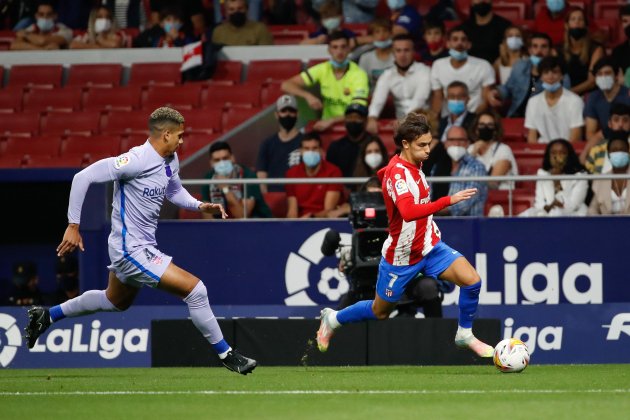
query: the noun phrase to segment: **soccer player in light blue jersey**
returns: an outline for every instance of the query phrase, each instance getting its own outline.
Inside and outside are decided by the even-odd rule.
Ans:
[[[130,307],[140,288],[145,285],[163,290],[182,298],[189,308],[192,321],[216,351],[225,367],[240,374],[248,374],[256,367],[257,362],[238,353],[227,344],[209,304],[206,288],[201,280],[174,264],[171,257],[161,252],[157,247],[155,236],[160,209],[165,198],[181,208],[209,213],[220,213],[224,219],[227,215],[221,205],[201,202],[190,195],[182,186],[179,176],[179,163],[176,151],[183,142],[184,118],[178,111],[167,107],[160,107],[149,116],[150,137],[145,143],[117,157],[103,159],[91,165],[75,175],[72,184],[68,214],[69,224],[57,249],[58,255],[62,256],[79,248],[84,250],[79,228],[83,201],[90,184],[114,181],[112,228],[108,241],[108,249],[111,262],[107,290],[90,290],[77,297],[51,308],[33,307],[28,312],[29,322],[25,330],[29,349],[34,346],[38,337],[53,323],[67,317],[74,317],[104,311],[123,311]]]

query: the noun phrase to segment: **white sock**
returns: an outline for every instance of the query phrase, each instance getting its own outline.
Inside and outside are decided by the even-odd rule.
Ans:
[[[218,354],[218,355],[221,360],[226,358],[228,353],[233,349],[230,346],[225,352]]]
[[[187,297],[182,300],[187,303],[192,321],[195,326],[210,343],[218,343],[223,339],[223,335],[216,319],[210,307],[207,295],[207,290],[203,282],[199,281],[195,287]]]
[[[121,311],[108,300],[105,290],[90,290],[79,296],[62,303],[60,306],[65,317],[73,317],[104,311],[110,312]]]
[[[459,339],[465,339],[473,336],[472,329],[473,328],[466,328],[459,326],[457,331],[456,336]]]
[[[337,315],[338,311],[333,311],[329,314],[328,321],[328,322],[332,329],[334,330],[340,327],[341,325],[337,319]]]

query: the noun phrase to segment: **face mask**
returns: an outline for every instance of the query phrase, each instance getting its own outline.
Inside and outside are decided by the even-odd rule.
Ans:
[[[443,46],[443,41],[441,40],[439,41],[431,42],[427,43],[427,47],[428,47],[430,51],[435,51],[439,49]]]
[[[585,28],[571,28],[570,27],[569,32],[570,37],[576,40],[579,40],[583,38],[587,33],[587,29]]]
[[[233,170],[233,164],[231,160],[230,160],[225,159],[215,163],[213,166],[214,171],[219,175],[222,176],[227,176],[231,174]]]
[[[365,126],[363,122],[346,122],[345,125],[346,129],[348,133],[351,137],[356,138],[360,136],[363,132]]]
[[[392,44],[392,39],[386,39],[388,40],[380,41],[374,41],[373,44],[376,48],[383,49],[389,48]]]
[[[480,140],[489,141],[493,139],[494,137],[495,129],[487,127],[482,127],[478,129],[478,137]]]
[[[315,151],[306,151],[302,153],[302,160],[307,167],[310,168],[314,168],[320,163],[321,157],[320,153]]]
[[[349,65],[349,60],[347,57],[344,61],[340,62],[338,62],[333,59],[330,60],[330,62],[335,69],[342,69]]]
[[[609,75],[605,76],[597,76],[596,79],[596,84],[601,90],[606,91],[611,90],[614,84],[614,80],[613,76],[607,76]]]
[[[37,18],[37,27],[43,32],[47,32],[51,31],[54,27],[54,21],[53,19],[43,18]]]
[[[405,6],[406,2],[405,0],[387,0],[387,4],[390,10],[397,10],[401,9]]]
[[[94,29],[96,33],[100,33],[108,31],[111,29],[111,20],[110,20],[106,18],[97,18],[94,23]]]
[[[467,59],[468,57],[468,52],[466,51],[459,52],[459,51],[450,48],[449,53],[450,57],[457,61],[462,61]]]
[[[278,121],[282,128],[286,130],[286,131],[290,131],[295,125],[297,121],[297,117],[295,116],[282,116],[284,117],[279,117]]]
[[[177,22],[165,22],[164,26],[164,30],[166,33],[170,33],[173,29],[178,32],[182,25],[181,23]]]
[[[561,11],[565,8],[565,4],[564,0],[547,0],[546,3],[548,8],[552,13],[556,13]]]
[[[341,23],[341,18],[339,17],[334,17],[330,18],[327,18],[322,20],[322,25],[330,32],[334,31],[335,29],[339,28],[339,27]]]
[[[550,84],[543,82],[542,85],[543,89],[551,93],[555,92],[561,88],[562,86],[560,82],[556,82],[552,84]]]
[[[447,105],[448,109],[450,113],[456,115],[460,115],[464,112],[466,108],[466,103],[462,100],[448,100]]]
[[[467,152],[466,148],[462,146],[451,146],[446,149],[448,155],[450,156],[453,161],[457,162],[461,160]]]
[[[539,66],[538,65],[542,59],[543,58],[538,56],[532,55],[529,58],[532,65],[537,66]]]
[[[506,39],[506,42],[509,49],[514,51],[519,50],[521,49],[523,45],[523,41],[521,37],[517,36],[511,36]]]
[[[629,164],[630,160],[630,156],[627,152],[619,151],[620,152],[615,152],[609,153],[609,158],[611,163],[614,168],[621,168],[625,167]]]
[[[237,27],[241,27],[245,24],[247,19],[247,15],[243,12],[235,12],[229,16],[229,20],[231,24]]]
[[[471,12],[475,14],[482,17],[487,16],[490,12],[492,8],[491,3],[487,3],[483,2],[485,3],[481,3],[471,6]]]
[[[365,163],[373,170],[379,167],[383,161],[383,157],[380,153],[376,153],[372,153],[366,154],[364,158]]]

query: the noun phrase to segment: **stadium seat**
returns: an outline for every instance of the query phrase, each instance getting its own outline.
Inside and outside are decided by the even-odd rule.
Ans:
[[[129,111],[140,108],[141,86],[125,86],[127,87],[109,88],[92,88],[88,90],[85,96],[83,106],[84,110],[112,110]]]
[[[261,93],[261,102],[262,106],[266,106],[274,104],[278,98],[284,94],[280,83],[267,83],[262,86]]]
[[[0,66],[0,87],[2,87],[4,83],[4,66]]]
[[[60,137],[56,136],[42,136],[40,137],[25,138],[23,137],[9,137],[6,142],[3,154],[3,156],[24,156],[28,155],[32,156],[37,155],[41,155],[55,157],[59,156],[61,141]]]
[[[178,154],[181,159],[188,157],[197,152],[201,149],[207,150],[207,146],[215,140],[221,134],[193,134],[184,136],[184,142],[182,146],[182,150],[178,150]]]
[[[122,74],[122,64],[75,64],[70,67],[68,79],[65,86],[97,86],[112,87],[119,86]]]
[[[611,46],[616,44],[622,31],[619,30],[619,24],[618,20],[610,19],[595,19],[594,24],[596,28],[596,36],[597,34],[604,43],[602,44]]]
[[[394,154],[397,148],[396,144],[394,143],[393,134],[395,133],[386,131],[384,132],[379,132],[379,137],[383,142],[386,148],[388,153],[390,156]]]
[[[132,86],[139,85],[146,86],[155,85],[170,86],[179,85],[181,81],[181,73],[180,71],[181,63],[133,63],[131,67],[131,76],[128,85]]]
[[[63,69],[62,65],[13,65],[10,69],[8,86],[25,86],[29,87],[36,86],[50,87],[61,87]]]
[[[208,87],[206,91],[202,92],[201,107],[206,108],[245,107],[256,107],[260,106],[260,97],[261,85],[253,83],[247,84],[228,86],[213,85]]]
[[[54,157],[41,155],[30,155],[24,158],[24,168],[78,168],[86,166],[86,162],[81,158],[72,156],[67,158],[58,156]]]
[[[23,108],[24,112],[55,111],[70,112],[79,110],[81,107],[82,92],[81,88],[73,87],[53,89],[32,89],[24,95]]]
[[[515,189],[512,194],[512,210],[511,215],[516,216],[534,205],[534,194],[532,191]],[[509,205],[509,194],[508,190],[489,190],[487,199],[484,208],[484,214],[487,215],[490,208],[495,205],[499,205],[503,208],[504,216],[510,216]]]
[[[263,194],[263,197],[266,203],[269,207],[272,213],[275,218],[285,218],[287,214],[287,199],[286,192],[268,192]]]
[[[325,62],[329,60],[327,59],[322,58],[318,58],[316,59],[309,59],[306,65],[305,69],[311,68],[312,67],[323,62]]]
[[[518,159],[517,162],[518,167],[518,171],[520,175],[535,175],[542,166],[542,157],[534,156],[530,157],[523,157]]]
[[[188,110],[199,107],[200,99],[203,85],[199,84],[187,84],[179,86],[153,86],[146,92],[146,97],[142,102],[142,109],[149,110],[153,110],[162,106],[168,106],[182,110]]]
[[[14,156],[10,156],[4,157],[0,156],[0,168],[5,169],[14,169],[21,168],[23,164],[23,159],[22,157]]]
[[[247,76],[246,81],[250,83],[257,83],[261,84],[267,82],[273,82],[271,81],[281,82],[294,76],[299,74],[302,70],[302,60],[251,60],[247,69]]]
[[[272,33],[274,45],[299,45],[304,39],[308,38],[308,31],[288,31],[284,32]]]
[[[215,71],[212,77],[212,80],[230,80],[237,84],[241,82],[242,73],[243,69],[243,63],[239,61],[220,60],[217,64]]]
[[[493,2],[493,12],[498,15],[503,17],[511,21],[516,20],[522,20],[526,18],[526,5],[521,2],[508,2],[503,1],[499,2]]]
[[[135,28],[132,27],[128,28],[124,28],[120,29],[125,35],[125,47],[128,48],[132,48],[133,39],[138,36],[140,32],[139,28]]]
[[[117,156],[119,153],[120,139],[116,136],[93,136],[89,137],[81,136],[70,136],[62,142],[61,149],[61,156],[67,158],[74,157],[83,159],[87,161],[95,160],[94,157],[100,158],[105,157]]]
[[[223,121],[223,125],[224,131],[230,130],[258,114],[262,110],[258,108],[233,108],[231,107],[224,112]]]
[[[48,112],[42,121],[41,128],[42,135],[78,135],[89,136],[99,132],[101,115],[100,111],[84,111],[75,113],[57,112]]]
[[[8,87],[0,90],[0,112],[18,112],[22,110],[23,88],[19,87],[12,88]]]
[[[143,111],[130,111],[126,112],[122,111],[110,111],[103,119],[103,125],[101,131],[102,134],[114,135],[131,134],[138,134],[146,137],[149,133],[148,126],[148,115],[146,111],[142,110]]]
[[[522,142],[526,140],[526,130],[524,127],[524,118],[504,118],[502,121],[504,136],[504,142]]]
[[[22,136],[26,136],[28,137],[39,134],[40,114],[32,112],[23,112],[21,113],[12,114],[4,113],[0,113],[0,135]]]
[[[121,136],[120,147],[120,153],[124,153],[134,147],[139,146],[145,143],[148,138],[148,135],[135,133],[125,134],[125,135]]]
[[[540,158],[540,162],[542,162],[542,158],[547,145],[542,143],[537,144],[533,144],[525,142],[521,142],[517,143],[512,143],[509,145],[517,161],[521,158],[525,158],[536,157]]]
[[[222,130],[222,120],[223,110],[219,108],[210,108],[208,109],[187,111],[184,115],[185,121],[185,131],[186,133],[185,142],[188,134],[205,134],[220,133]]]
[[[619,10],[628,2],[621,0],[599,0],[593,2],[593,17],[596,19],[608,19],[619,20]]]

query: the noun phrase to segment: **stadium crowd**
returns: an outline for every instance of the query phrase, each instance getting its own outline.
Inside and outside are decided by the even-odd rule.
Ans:
[[[274,105],[279,131],[261,143],[255,167],[240,166],[228,145],[210,146],[208,178],[368,177],[384,166],[394,153],[393,122],[411,111],[427,115],[434,131],[430,159],[422,166],[426,176],[611,173],[629,173],[627,140],[630,130],[630,6],[618,0],[591,1],[387,0],[317,0],[303,3],[292,0],[213,0],[120,0],[87,1],[59,0],[55,1],[7,1],[0,17],[0,49],[37,50],[143,47],[158,48],[180,47],[200,41],[207,45],[326,44],[331,58],[321,62],[273,64],[256,80],[253,64],[264,61],[258,56],[248,66],[246,80],[241,84],[241,63],[218,63],[209,82],[180,84],[178,66],[161,83],[146,84],[154,74],[134,64],[128,86],[120,86],[120,66],[101,67],[111,80],[96,82],[85,76],[73,80],[73,68],[63,89],[60,74],[48,71],[19,85],[16,75],[20,66],[11,67],[7,85],[0,90],[0,167],[82,166],[140,143],[143,134],[115,126],[117,113],[131,122],[134,112],[146,120],[148,110],[164,104],[166,98],[186,116],[189,137],[180,153],[186,157],[266,106]],[[562,181],[471,183],[454,181],[432,186],[433,199],[473,185],[481,192],[463,208],[452,207],[448,214],[476,216],[508,214],[508,190],[513,188],[513,214],[544,216],[600,214],[630,214],[626,181]],[[226,204],[232,217],[336,217],[352,186],[296,185],[285,188],[271,185],[245,191],[235,186],[216,185],[202,192],[206,199]],[[59,111],[79,111],[86,124],[73,132],[64,127],[64,118]],[[302,113],[318,115],[302,129],[298,125]],[[86,153],[86,133],[102,148]],[[195,124],[215,122],[214,126],[196,130]],[[94,78],[96,67],[87,65],[84,70]],[[27,128],[11,128],[21,118]],[[243,84],[242,96],[233,87]]]

